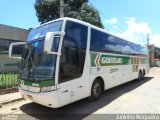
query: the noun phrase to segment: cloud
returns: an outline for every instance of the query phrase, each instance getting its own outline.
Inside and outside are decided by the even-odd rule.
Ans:
[[[154,44],[155,46],[160,47],[160,34],[158,35],[154,35],[151,37],[150,44]]]
[[[110,19],[107,19],[105,22],[105,24],[113,25],[117,23],[118,21],[118,19],[114,17]]]
[[[154,44],[155,46],[160,47],[160,34],[156,34],[152,33],[152,30],[150,26],[149,27],[149,23],[145,22],[141,22],[137,21],[135,17],[130,17],[126,18],[125,25],[126,23],[127,27],[126,31],[120,33],[116,31],[120,31],[119,30],[117,26],[118,20],[116,17],[112,17],[114,18],[108,19],[103,23],[107,25],[106,27],[107,29],[111,29],[116,30],[115,33],[115,35],[119,36],[125,39],[135,43],[137,44],[146,45],[147,43],[147,38],[149,33],[150,37],[150,44]]]
[[[129,17],[131,18],[127,18],[126,23],[128,27],[127,26],[127,30],[121,33],[117,33],[117,35],[130,41],[138,44],[146,45],[147,43],[147,36],[148,32],[150,35],[152,32],[151,28],[150,28],[148,23],[146,22],[137,22],[135,17]]]
[[[130,17],[132,18],[128,18],[128,20],[126,22],[128,26],[128,30],[133,31],[131,32],[143,33],[144,34],[151,33],[151,30],[148,23],[144,22],[139,23],[137,22],[135,17]]]

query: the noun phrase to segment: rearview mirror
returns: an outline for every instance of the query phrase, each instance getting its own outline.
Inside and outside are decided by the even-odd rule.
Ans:
[[[9,47],[9,58],[20,59],[22,59],[22,55],[24,47],[24,45],[27,43],[23,42],[13,42],[15,43],[11,43]]]
[[[65,33],[63,32],[48,32],[46,35],[44,46],[44,52],[47,54],[53,54],[60,55],[62,54],[58,52],[58,48],[60,39],[62,39]]]

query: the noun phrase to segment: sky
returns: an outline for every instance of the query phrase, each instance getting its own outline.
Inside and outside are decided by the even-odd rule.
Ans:
[[[160,0],[89,0],[90,4],[98,10],[100,14],[101,18],[101,20],[106,30],[116,35],[136,43],[146,45],[147,43],[147,35],[149,32],[150,40],[150,44],[155,44],[155,46],[160,47],[160,14],[158,13],[160,10]],[[40,23],[38,21],[34,7],[35,0],[1,0],[0,7],[0,24],[3,24],[20,28],[28,29],[37,27]]]

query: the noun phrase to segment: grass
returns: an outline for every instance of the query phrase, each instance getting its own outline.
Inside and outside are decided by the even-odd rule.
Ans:
[[[13,87],[17,86],[18,82],[18,78],[17,74],[9,73],[5,74],[0,74],[0,89],[4,89]]]

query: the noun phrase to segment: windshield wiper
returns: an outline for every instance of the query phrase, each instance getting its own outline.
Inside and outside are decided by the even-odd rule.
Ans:
[[[31,76],[31,67],[32,69],[32,75],[37,82],[37,79],[34,73],[33,66],[33,59],[35,51],[35,48],[33,48],[30,53],[28,61],[28,80],[30,76],[31,78],[30,74]],[[32,78],[32,80],[33,80],[33,79]]]
[[[30,50],[26,52],[24,56],[25,56],[26,59],[23,60],[25,60],[24,63],[23,68],[21,72],[21,78],[23,75],[22,74],[24,73],[24,69],[27,68],[27,74],[28,72],[27,77],[28,81],[29,79],[31,76],[30,77],[31,73],[31,68],[33,68],[33,63],[34,49],[33,50],[32,46],[28,46],[30,47],[26,49]],[[34,75],[34,77],[35,77],[35,76]]]
[[[24,68],[25,70],[27,63],[28,65],[29,54],[30,56],[31,50],[27,48],[26,49],[26,53],[25,51],[24,56],[22,60],[21,61],[20,73],[21,79],[22,77],[24,72]]]

